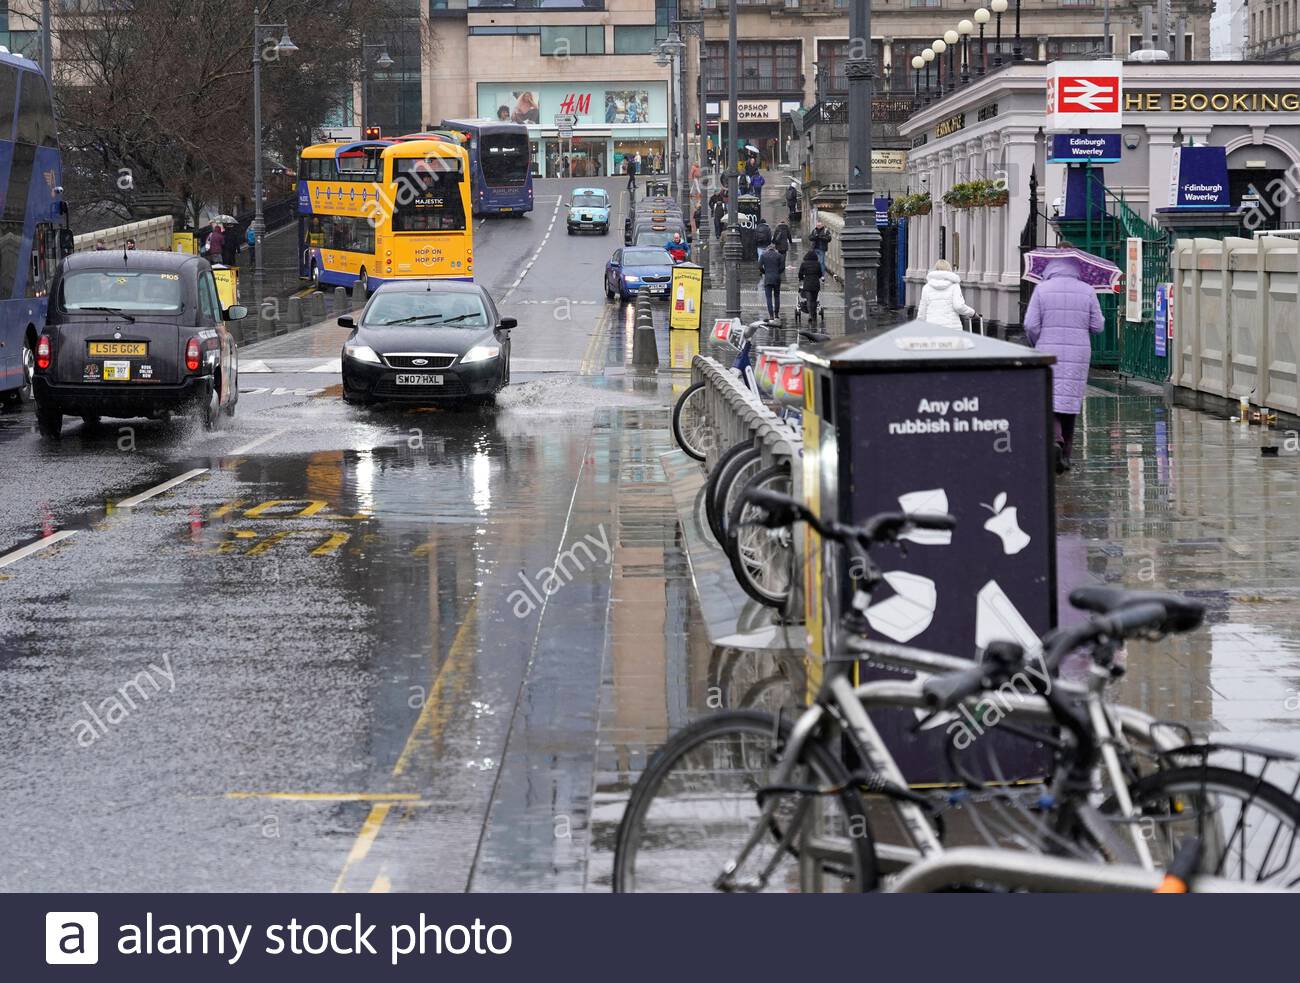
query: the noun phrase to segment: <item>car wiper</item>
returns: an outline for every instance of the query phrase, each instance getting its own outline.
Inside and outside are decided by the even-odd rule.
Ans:
[[[112,314],[122,318],[129,322],[135,323],[136,318],[119,309],[104,307],[78,307],[69,309],[69,313],[78,313],[87,312]]]
[[[383,326],[408,323],[412,323],[437,318],[441,319],[443,315],[433,314],[428,315],[419,315],[402,318],[387,322],[383,322]],[[440,320],[440,323],[447,324],[462,321],[472,317],[479,317],[480,315],[472,313],[468,313]]]

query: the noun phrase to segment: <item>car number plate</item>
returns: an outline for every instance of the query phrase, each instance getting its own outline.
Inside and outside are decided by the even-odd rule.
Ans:
[[[504,213],[511,212],[513,211],[513,207],[500,207],[500,211]]]
[[[440,374],[415,373],[411,374],[398,374],[395,382],[399,385],[421,385],[438,386],[443,384],[443,376]]]
[[[668,284],[657,283],[655,284],[650,284],[649,288],[652,293],[666,293],[668,289]]]
[[[147,356],[147,342],[102,342],[90,341],[88,345],[88,356],[96,357]]]
[[[130,367],[131,363],[126,361],[105,361],[103,364],[103,377],[104,381],[128,381],[130,378]]]

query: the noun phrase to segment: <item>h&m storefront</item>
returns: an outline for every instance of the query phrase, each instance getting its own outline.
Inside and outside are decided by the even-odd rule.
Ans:
[[[926,274],[940,257],[948,259],[962,278],[966,300],[986,318],[1006,325],[1020,322],[1020,242],[1031,215],[1029,192],[1031,172],[1038,180],[1036,215],[1053,216],[1064,202],[1068,165],[1046,162],[1051,136],[1043,132],[1047,65],[1016,63],[966,86],[915,113],[899,130],[912,144],[906,173],[911,192],[929,191],[931,212],[908,220],[907,301],[915,305]],[[1222,62],[1123,63],[1124,114],[1119,134],[1120,161],[1099,165],[1107,189],[1154,224],[1157,210],[1171,207],[1171,172],[1177,147],[1217,145],[1226,149],[1231,207],[1254,194],[1270,205],[1259,228],[1300,226],[1300,87],[1293,63],[1234,63],[1232,77],[1224,76]],[[1009,199],[1002,206],[957,208],[944,203],[943,196],[954,184],[982,179],[1006,179]],[[1053,244],[1056,238],[1038,221],[1038,244]]]
[[[511,120],[529,125],[534,175],[544,177],[594,177],[620,173],[625,159],[640,153],[645,174],[665,171],[667,154],[667,94],[665,82],[610,82],[478,83],[477,108],[479,117]],[[560,139],[554,120],[558,114],[572,114],[578,118],[571,139]]]

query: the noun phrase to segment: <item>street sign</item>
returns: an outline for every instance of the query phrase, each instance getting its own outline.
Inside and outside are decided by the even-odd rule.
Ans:
[[[1169,312],[1168,303],[1171,284],[1163,283],[1157,283],[1155,287],[1153,308],[1154,330],[1154,354],[1158,357],[1166,357],[1167,351]]]
[[[1047,163],[1064,163],[1068,164],[1089,163],[1111,163],[1121,161],[1120,135],[1116,133],[1096,134],[1091,133],[1081,134],[1064,133],[1053,135]]]
[[[1231,206],[1228,188],[1228,177],[1225,148],[1221,146],[1184,146],[1175,148],[1171,157],[1170,207],[1180,209],[1209,209],[1228,210]]]
[[[1092,62],[1054,62],[1047,82],[1046,131],[1093,128],[1116,129],[1122,125],[1122,63],[1117,61],[1096,61]]]
[[[1126,259],[1125,282],[1126,297],[1125,310],[1125,320],[1131,323],[1142,323],[1143,263],[1143,240],[1139,237],[1129,237],[1126,241]]]
[[[577,114],[569,113],[561,113],[555,115],[554,120],[556,127],[572,127],[578,122],[578,118]]]

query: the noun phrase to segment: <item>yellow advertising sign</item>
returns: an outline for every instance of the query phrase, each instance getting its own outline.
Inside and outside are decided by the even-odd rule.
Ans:
[[[172,251],[194,254],[197,254],[198,250],[195,233],[189,232],[173,232],[172,237]]]
[[[229,267],[214,267],[212,271],[216,284],[220,301],[224,310],[237,303],[237,270]]]
[[[670,332],[670,367],[676,369],[690,369],[695,355],[699,354],[700,342],[698,333],[684,331]],[[690,382],[688,377],[682,384],[681,389]]]
[[[699,332],[701,316],[702,268],[695,264],[683,263],[673,267],[670,297],[670,329],[681,329]]]

